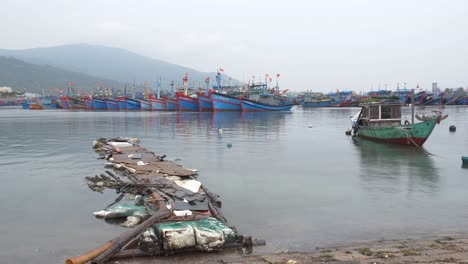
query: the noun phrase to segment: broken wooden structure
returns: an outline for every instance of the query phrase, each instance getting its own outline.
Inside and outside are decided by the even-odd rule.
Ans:
[[[66,264],[97,263],[103,263],[109,259],[113,258],[162,255],[175,253],[181,251],[219,251],[224,248],[241,247],[250,250],[252,246],[265,244],[264,240],[254,240],[250,237],[240,235],[235,227],[230,225],[220,210],[222,206],[219,196],[211,192],[197,180],[197,171],[184,168],[174,162],[165,160],[165,155],[158,155],[138,145],[139,140],[132,138],[101,138],[92,143],[100,158],[107,160],[105,165],[113,170],[93,177],[86,177],[86,182],[92,190],[100,192],[105,189],[115,189],[120,195],[113,203],[103,210],[94,213],[96,217],[110,218],[127,217],[123,225],[128,227],[133,226],[130,230],[104,244],[100,247],[77,257],[66,259]],[[131,196],[135,197],[133,204],[122,204],[123,197]]]

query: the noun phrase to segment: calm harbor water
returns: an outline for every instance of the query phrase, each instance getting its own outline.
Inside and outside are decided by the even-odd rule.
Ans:
[[[199,169],[199,179],[210,189],[221,196],[225,216],[243,234],[267,240],[267,246],[254,250],[261,253],[291,250],[309,250],[328,245],[357,242],[367,240],[415,237],[448,232],[465,232],[468,227],[468,169],[461,168],[461,155],[468,155],[468,107],[454,107],[441,109],[450,116],[436,128],[422,150],[412,147],[396,146],[360,140],[354,141],[343,132],[350,127],[349,117],[357,112],[357,108],[304,109],[298,106],[288,113],[178,113],[150,112],[75,112],[55,110],[31,111],[19,109],[0,109],[0,213],[0,258],[2,263],[61,263],[68,257],[77,255],[93,248],[123,232],[123,228],[94,218],[92,212],[101,209],[114,200],[116,192],[94,193],[85,186],[83,178],[104,172],[103,160],[97,160],[91,146],[92,141],[99,137],[127,136],[140,138],[143,146],[181,164],[185,167]],[[449,125],[457,125],[456,133],[449,133]],[[416,110],[429,113],[434,107]],[[404,114],[409,117],[409,109],[405,109]]]

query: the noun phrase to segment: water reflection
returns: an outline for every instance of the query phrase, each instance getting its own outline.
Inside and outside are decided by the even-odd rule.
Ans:
[[[434,165],[433,157],[422,149],[406,146],[395,145],[370,141],[357,138],[354,142],[356,148],[359,153],[360,161],[360,177],[362,181],[362,186],[367,189],[379,192],[390,193],[394,193],[406,191],[409,196],[415,193],[419,193],[434,194],[439,188],[439,175],[438,170]]]

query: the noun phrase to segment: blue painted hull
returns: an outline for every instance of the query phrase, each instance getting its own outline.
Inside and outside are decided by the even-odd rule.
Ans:
[[[92,99],[93,109],[96,110],[106,110],[107,106],[106,108],[106,103],[104,99],[100,99],[94,98]]]
[[[120,110],[125,110],[127,109],[127,105],[126,100],[125,98],[120,98],[118,102],[119,102],[119,106]]]
[[[119,110],[120,108],[119,102],[115,100],[108,99],[104,100],[106,101],[106,109],[109,110]]]
[[[198,102],[198,98],[194,98],[183,94],[176,94],[177,101],[178,105],[178,111],[193,111],[198,112],[199,110]]]
[[[456,101],[456,105],[468,105],[468,98],[466,97],[459,99]]]
[[[239,98],[218,93],[212,93],[211,95],[213,111],[233,111],[231,112],[241,111],[241,103]]]
[[[46,104],[41,104],[44,108],[45,109],[57,109],[57,103],[44,103]]]
[[[150,99],[150,100],[152,107],[153,110],[160,111],[166,110],[166,103],[165,99],[161,98],[157,99],[157,98]]]
[[[29,105],[32,103],[26,102],[22,102],[21,104],[23,109],[29,109]]]
[[[332,102],[330,101],[319,101],[315,102],[302,102],[302,106],[305,107],[328,107],[332,106]]]
[[[278,106],[274,105],[270,105],[257,102],[250,100],[245,99],[241,99],[241,104],[242,112],[254,112],[275,111],[290,111],[293,106],[293,104],[289,104],[279,105]]]
[[[176,99],[166,99],[166,110],[171,111],[177,111],[178,108],[178,104]]]
[[[129,110],[139,110],[141,109],[140,102],[138,100],[132,99],[127,98],[126,101],[126,109]]]
[[[208,112],[213,111],[212,102],[211,97],[206,95],[198,94],[198,99],[199,111],[203,112],[204,111]]]
[[[141,110],[144,110],[151,111],[152,109],[150,101],[146,100],[140,99],[140,104]]]
[[[93,101],[91,100],[85,100],[85,108],[88,109],[93,109]]]

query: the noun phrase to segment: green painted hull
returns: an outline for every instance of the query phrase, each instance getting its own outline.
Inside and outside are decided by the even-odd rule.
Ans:
[[[419,123],[406,125],[394,126],[383,126],[379,127],[369,126],[359,126],[357,134],[359,137],[382,141],[399,144],[413,145],[422,146],[428,138],[432,132],[436,124],[437,118],[430,119],[432,120]]]

